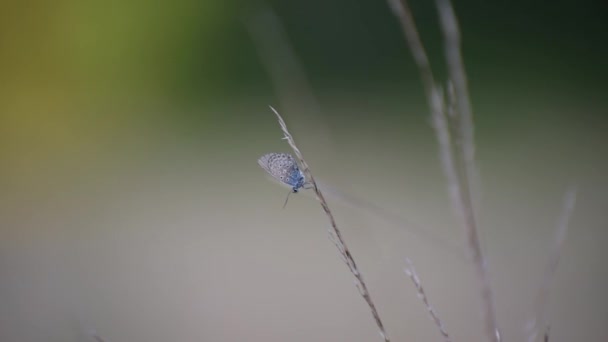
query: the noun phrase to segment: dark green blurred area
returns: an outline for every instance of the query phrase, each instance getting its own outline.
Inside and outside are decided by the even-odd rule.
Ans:
[[[164,144],[156,135],[166,132],[205,142],[237,131],[245,140],[263,136],[254,129],[271,120],[266,105],[273,104],[285,111],[286,117],[299,117],[298,127],[314,121],[337,134],[347,115],[353,124],[384,118],[426,117],[425,101],[419,78],[399,25],[384,1],[317,1],[299,2],[203,1],[185,0],[151,3],[147,1],[40,1],[3,2],[0,8],[0,113],[3,153],[14,170],[35,169],[28,161],[69,159],[81,162],[82,156],[135,146],[135,151],[153,148],[145,144]],[[582,115],[588,122],[599,123],[606,113],[607,45],[608,22],[604,3],[597,1],[577,2],[481,1],[455,1],[462,29],[465,61],[478,125],[504,125],[504,116],[525,118],[528,112],[559,116]],[[285,106],[281,89],[291,87],[291,72],[278,72],[286,83],[278,86],[269,78],[268,65],[277,61],[263,61],[246,23],[268,9],[274,11],[288,43],[325,117],[300,115],[297,105]],[[441,79],[445,73],[441,38],[433,1],[411,1],[411,6],[432,62]],[[569,109],[560,114],[543,106],[550,103]],[[494,134],[491,130],[482,129],[480,134]],[[233,139],[223,144],[240,144]]]
[[[180,101],[234,100],[253,91],[268,93],[271,87],[243,23],[264,4],[247,1],[204,1],[181,0],[172,2],[122,1],[93,2],[65,1],[47,2],[43,1],[5,2],[2,6],[1,40],[3,91],[15,89],[15,84],[25,87],[56,86],[85,93],[94,98],[110,93],[141,92]],[[474,89],[487,81],[501,82],[516,87],[543,87],[548,84],[591,91],[602,84],[606,76],[608,17],[605,5],[600,1],[569,2],[563,1],[468,1],[454,2],[462,27],[467,68]],[[381,85],[417,82],[417,75],[397,22],[383,1],[271,1],[266,4],[273,8],[285,27],[292,44],[315,88],[322,89],[326,86],[360,89]],[[441,70],[441,42],[433,1],[412,1],[411,5],[433,61]]]

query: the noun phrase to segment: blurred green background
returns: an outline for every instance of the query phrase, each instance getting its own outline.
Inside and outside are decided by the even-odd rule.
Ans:
[[[286,191],[266,180],[255,160],[265,152],[289,152],[268,104],[281,111],[316,176],[339,191],[370,202],[405,219],[402,223],[355,209],[338,196],[328,196],[394,341],[436,341],[439,337],[403,270],[405,255],[414,261],[430,297],[456,342],[482,340],[478,296],[471,268],[463,254],[463,236],[452,217],[421,83],[398,23],[384,1],[180,1],[54,1],[0,2],[0,341],[92,341],[93,329],[107,341],[379,341],[372,319],[326,234],[327,220],[311,195],[292,196],[286,210],[280,210]],[[474,109],[483,194],[479,217],[497,300],[498,316],[505,340],[521,340],[547,260],[563,192],[576,183],[580,196],[551,295],[550,316],[554,341],[608,341],[607,251],[608,129],[608,11],[601,1],[458,1],[454,3],[462,27],[464,55]],[[410,2],[423,39],[440,78],[445,78],[441,38],[433,1]]]

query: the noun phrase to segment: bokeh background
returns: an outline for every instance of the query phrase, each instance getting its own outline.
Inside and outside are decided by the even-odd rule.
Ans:
[[[125,1],[2,1],[0,11],[0,341],[94,341],[93,333],[109,342],[208,341],[380,341],[372,318],[326,233],[328,223],[319,205],[308,194],[293,195],[284,211],[281,207],[287,191],[267,180],[255,160],[264,153],[290,151],[268,106],[275,105],[282,113],[316,176],[332,187],[328,198],[394,341],[429,341],[441,339],[403,270],[405,257],[412,258],[433,304],[455,341],[481,341],[483,337],[477,288],[463,248],[464,237],[451,212],[422,87],[399,26],[384,1],[209,1],[177,0],[169,2]],[[552,341],[607,341],[608,235],[608,86],[608,15],[601,1],[493,1],[455,0],[463,34],[465,59],[474,107],[478,156],[483,191],[479,219],[496,298],[498,319],[506,341],[522,340],[549,253],[563,195],[575,183],[578,187],[578,201],[551,293],[549,309]],[[410,2],[438,76],[445,76],[440,34],[432,1]],[[336,194],[345,194],[372,204],[356,208]],[[391,215],[365,211],[375,205]]]

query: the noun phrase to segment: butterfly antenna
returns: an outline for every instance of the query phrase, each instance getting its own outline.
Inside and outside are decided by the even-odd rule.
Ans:
[[[288,201],[289,197],[292,192],[293,191],[290,191],[287,196],[283,206],[283,210],[284,209]]]

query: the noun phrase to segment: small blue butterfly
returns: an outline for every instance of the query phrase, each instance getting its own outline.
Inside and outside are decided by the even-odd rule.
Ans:
[[[291,155],[284,153],[271,153],[264,155],[258,159],[258,164],[275,179],[291,187],[292,189],[288,195],[283,207],[285,207],[290,193],[297,193],[299,189],[303,188],[307,185],[305,177],[303,173],[298,166],[297,162]]]

